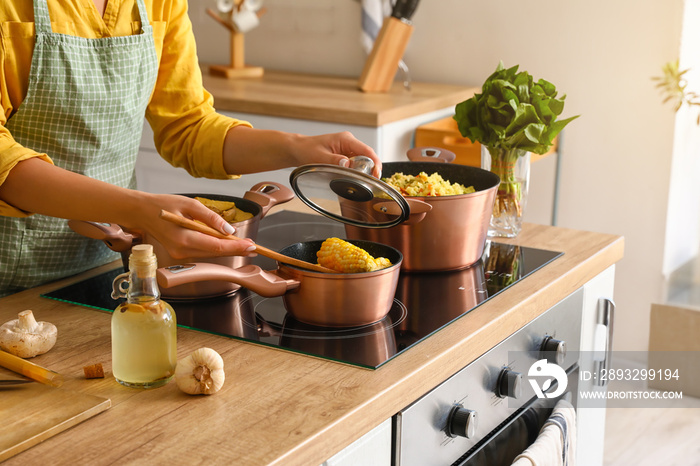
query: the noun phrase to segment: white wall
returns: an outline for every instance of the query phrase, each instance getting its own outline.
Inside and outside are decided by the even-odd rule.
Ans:
[[[683,106],[677,113],[674,140],[674,150],[671,165],[671,184],[669,192],[668,211],[663,272],[666,277],[697,256],[700,245],[700,185],[697,178],[700,173],[700,128],[697,123],[700,107]],[[688,81],[688,89],[700,94],[700,30],[696,27],[700,19],[700,0],[686,0],[685,5],[680,53],[680,68],[689,70],[685,75]],[[694,277],[686,277],[689,282]]]
[[[535,77],[549,80],[568,96],[564,116],[581,114],[565,132],[558,222],[560,226],[625,235],[625,257],[616,269],[617,314],[615,348],[644,351],[647,347],[650,303],[661,301],[665,227],[674,136],[674,114],[668,106],[664,106],[651,78],[660,74],[662,64],[678,57],[684,0],[422,0],[414,18],[415,29],[405,57],[414,80],[479,86],[501,59],[507,67],[518,63]],[[265,0],[268,10],[259,28],[246,35],[246,62],[274,69],[341,75],[359,76],[365,57],[359,42],[360,8],[356,0]],[[213,6],[213,0],[189,0],[201,61],[225,63],[228,59],[227,34],[203,13],[206,6]]]

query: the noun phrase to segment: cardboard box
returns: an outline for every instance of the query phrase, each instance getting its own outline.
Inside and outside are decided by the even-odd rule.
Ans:
[[[682,391],[684,396],[700,397],[700,308],[695,308],[677,305],[670,305],[652,304],[651,310],[650,327],[648,369],[653,370],[678,369],[679,379],[665,379],[649,381],[649,388],[666,391]]]
[[[445,149],[455,153],[456,158],[454,163],[478,167],[481,167],[481,145],[477,142],[473,143],[467,138],[462,137],[459,130],[456,122],[451,116],[428,123],[417,127],[414,137],[414,147],[435,147]],[[534,154],[531,155],[531,162],[539,160],[556,152],[557,148],[557,139],[555,139],[553,145],[547,153],[542,155]]]

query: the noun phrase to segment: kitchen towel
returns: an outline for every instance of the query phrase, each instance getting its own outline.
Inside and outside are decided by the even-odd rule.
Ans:
[[[361,8],[362,12],[361,17],[361,42],[367,54],[371,52],[375,40],[383,24],[385,18],[391,14],[394,2],[391,0],[361,0]],[[404,74],[404,85],[408,90],[410,87],[410,80],[409,69],[403,60],[399,60],[399,67]]]
[[[362,11],[361,20],[362,29],[361,36],[361,42],[367,54],[371,51],[374,42],[382,26],[385,17],[390,15],[392,7],[392,0],[361,0],[361,7]]]
[[[552,413],[543,426],[535,442],[514,459],[513,466],[575,466],[576,438],[576,416],[574,406],[564,399],[558,401]]]

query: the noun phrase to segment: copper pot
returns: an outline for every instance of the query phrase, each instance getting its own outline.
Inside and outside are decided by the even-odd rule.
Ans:
[[[88,237],[101,240],[111,249],[121,253],[126,269],[132,244],[145,243],[152,244],[160,267],[166,267],[189,262],[203,262],[221,265],[230,268],[236,268],[250,263],[252,258],[241,256],[225,256],[209,258],[196,258],[174,259],[159,241],[144,234],[132,233],[122,229],[119,225],[69,220],[69,226],[76,232]],[[285,186],[274,182],[263,182],[257,184],[244,194],[244,198],[215,194],[180,194],[189,197],[202,197],[214,200],[233,201],[241,210],[254,214],[251,219],[231,224],[236,228],[236,236],[256,239],[260,221],[267,213],[272,206],[290,201],[294,196],[293,192]],[[240,286],[234,283],[221,281],[212,281],[184,285],[160,291],[165,299],[196,299],[222,296],[237,290]]]
[[[208,263],[198,263],[159,268],[157,274],[159,284],[162,289],[189,284],[195,285],[203,281],[228,281],[245,287],[264,297],[282,296],[285,309],[297,320],[312,325],[332,327],[350,327],[371,324],[384,318],[391,310],[399,277],[402,254],[392,247],[372,242],[350,241],[376,257],[386,257],[393,263],[391,267],[367,273],[323,273],[306,270],[278,262],[276,271],[264,271],[259,267],[251,264],[236,268]],[[316,254],[323,240],[291,244],[278,252],[309,262],[316,262]]]
[[[436,172],[448,181],[474,187],[476,192],[469,194],[435,197],[406,197],[407,200],[428,204],[431,208],[421,210],[422,219],[412,220],[414,208],[412,203],[409,220],[401,224],[387,228],[366,228],[345,224],[347,238],[367,240],[387,244],[401,251],[404,256],[402,269],[406,271],[446,271],[466,268],[477,262],[483,253],[495,197],[500,181],[498,176],[481,168],[434,161],[410,161],[406,162],[388,162],[383,164],[383,177],[388,177],[398,172],[414,175],[425,172],[429,175]],[[428,150],[451,154],[444,150],[418,148],[419,154],[408,152],[412,160],[440,160],[433,157],[428,159],[423,155]],[[376,207],[369,201],[366,208],[376,216]]]

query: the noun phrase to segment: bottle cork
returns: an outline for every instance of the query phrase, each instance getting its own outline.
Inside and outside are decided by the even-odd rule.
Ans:
[[[155,270],[157,267],[157,261],[151,244],[140,244],[134,246],[132,248],[129,260],[129,267],[131,271],[136,273],[140,277],[146,277],[155,276]]]

